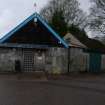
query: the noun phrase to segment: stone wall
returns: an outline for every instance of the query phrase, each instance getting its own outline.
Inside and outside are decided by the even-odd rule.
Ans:
[[[67,73],[68,71],[68,54],[70,59],[69,68],[69,72],[78,72],[82,71],[80,72],[88,71],[89,69],[89,54],[88,52],[84,52],[83,49],[77,48],[72,48],[68,49],[62,48],[58,48],[54,47],[56,48],[49,48],[45,51],[44,51],[42,55],[44,56],[41,59],[43,58],[43,62],[39,64],[41,64],[42,65],[37,64],[34,64],[34,68],[37,65],[38,67],[40,66],[42,71],[42,69],[43,67],[45,71],[49,73],[59,74],[60,73]],[[24,60],[23,58],[24,54],[23,56],[24,49],[4,48],[0,48],[0,72],[2,72],[7,71],[7,72],[11,71],[15,71],[15,61],[18,60],[21,62],[21,68],[24,73]],[[105,55],[102,55],[102,70],[105,70],[105,65],[104,67],[105,59]],[[36,54],[33,55],[37,56],[37,52],[36,51],[35,49],[32,49],[33,53],[36,53]],[[40,60],[38,56],[39,61],[36,62],[39,62]],[[34,59],[35,61],[35,56]],[[70,51],[68,51],[69,49]],[[69,52],[69,54],[67,53]]]
[[[83,53],[83,49],[77,48],[70,48],[70,69],[69,67],[70,70],[68,71],[73,72],[80,72],[87,71],[89,67],[88,68],[89,64],[89,54],[84,52]]]
[[[74,47],[69,49],[61,48],[52,48],[48,49],[47,53],[46,54],[46,58],[45,56],[46,60],[46,71],[48,71],[50,73],[68,73],[68,71],[71,72],[84,72],[89,70],[89,54],[83,51],[83,49],[79,48],[74,48]],[[69,60],[69,71],[68,68],[68,58]],[[69,58],[68,56],[69,54]],[[69,50],[71,51],[68,51]]]
[[[44,66],[46,71],[50,73],[63,73],[67,72],[68,59],[67,56],[67,49],[61,48],[50,48],[44,53],[43,51],[43,54],[45,54],[45,58],[44,56],[45,62],[45,66]],[[23,72],[24,70],[24,64],[23,57],[23,53],[22,49],[6,48],[0,48],[0,72],[8,72],[13,71],[14,73],[15,69],[15,61],[18,60],[21,62],[21,68]],[[36,53],[34,49],[33,51],[35,53]],[[42,67],[42,65],[39,66]]]
[[[67,57],[67,49],[63,48],[52,48],[48,49],[48,51],[46,53],[46,70],[47,72],[56,74],[57,72],[57,74],[62,73],[66,73],[67,71],[68,60]]]
[[[5,48],[0,48],[0,72],[6,72],[4,71],[10,72],[11,71],[15,71],[15,60],[20,60],[21,62],[21,56],[22,58],[21,51],[15,49]]]

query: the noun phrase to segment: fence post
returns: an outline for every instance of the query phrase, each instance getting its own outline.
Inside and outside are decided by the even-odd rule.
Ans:
[[[68,49],[68,73],[71,71],[69,70],[70,68],[70,46]]]

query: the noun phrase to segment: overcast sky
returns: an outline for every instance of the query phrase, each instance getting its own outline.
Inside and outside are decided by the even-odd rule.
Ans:
[[[49,0],[0,0],[0,39],[3,36],[15,27],[20,23],[26,18],[32,14],[35,10],[34,6],[33,6],[35,2],[37,5],[36,11],[39,12],[41,8],[43,8],[46,4],[47,6],[47,4]],[[85,10],[84,11],[88,12],[89,6],[90,8],[89,0],[79,0],[81,4],[81,8]]]

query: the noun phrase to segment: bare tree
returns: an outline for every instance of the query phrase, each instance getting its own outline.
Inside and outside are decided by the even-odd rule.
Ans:
[[[91,29],[99,33],[105,34],[105,0],[92,0],[91,3],[92,1],[93,5],[91,9],[89,10],[91,11],[90,16],[90,23],[89,21],[90,25],[89,23]]]
[[[79,2],[76,0],[51,0],[47,6],[41,10],[40,14],[44,17],[45,17],[45,18],[48,22],[52,24],[52,20],[56,13],[61,13],[62,11],[62,14],[59,14],[59,18],[62,17],[64,18],[63,22],[64,22],[64,20],[68,27],[69,26],[73,24],[81,28],[85,28],[84,27],[86,24],[86,19],[87,19],[86,15],[79,7]],[[60,16],[61,15],[63,16]]]

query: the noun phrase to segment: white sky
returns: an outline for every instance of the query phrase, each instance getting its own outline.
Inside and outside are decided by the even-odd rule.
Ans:
[[[84,10],[85,12],[89,13],[89,8],[91,7],[91,3],[89,1],[91,0],[78,0],[80,3],[80,8]]]
[[[45,6],[45,4],[46,6],[49,0],[0,0],[0,38],[2,37],[11,30],[24,20],[26,18],[32,14],[35,10],[34,6],[33,6],[35,2],[37,5],[36,11],[39,12],[41,8]],[[88,7],[89,9],[90,5],[88,2],[90,0],[79,0],[81,3],[81,8],[85,9],[83,10],[87,12],[88,12]]]

